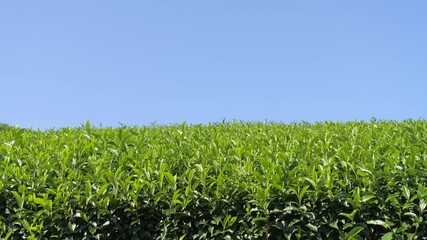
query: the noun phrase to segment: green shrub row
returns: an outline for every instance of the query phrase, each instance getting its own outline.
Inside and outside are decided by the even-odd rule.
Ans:
[[[421,239],[427,235],[426,209],[427,195],[427,121],[406,120],[402,122],[373,120],[369,122],[338,122],[288,124],[235,122],[204,125],[188,125],[106,128],[93,128],[89,123],[79,128],[67,128],[42,131],[28,129],[8,128],[0,132],[0,239],[270,239]]]

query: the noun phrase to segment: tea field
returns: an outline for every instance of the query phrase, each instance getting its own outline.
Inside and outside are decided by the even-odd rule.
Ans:
[[[372,120],[367,122],[334,122],[282,124],[277,123],[223,122],[205,125],[181,125],[135,127],[99,128],[87,124],[78,128],[39,130],[5,127],[0,128],[0,239],[427,239],[427,120],[386,121]]]

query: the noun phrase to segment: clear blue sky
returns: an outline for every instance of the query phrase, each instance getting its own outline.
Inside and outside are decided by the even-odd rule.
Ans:
[[[227,120],[294,122],[303,120],[312,122],[330,120],[335,121],[368,120],[372,117],[395,120],[427,118],[427,96],[427,1],[379,1],[313,1],[280,0],[274,1],[187,0],[181,1],[0,1],[0,122],[23,127],[44,128],[78,126],[89,120],[96,125],[117,126],[119,122],[128,125],[170,124],[183,122],[192,123],[206,123]]]

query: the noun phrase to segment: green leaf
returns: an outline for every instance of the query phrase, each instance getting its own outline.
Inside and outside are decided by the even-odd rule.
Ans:
[[[369,175],[372,175],[372,172],[367,169],[363,168],[359,168],[357,171],[357,174],[363,177],[365,177]]]
[[[368,223],[366,224],[377,225],[383,226],[385,223],[384,221],[380,220],[370,220],[366,222]]]
[[[68,223],[68,227],[73,233],[75,230],[77,225],[74,223]]]
[[[100,195],[104,195],[107,191],[107,189],[110,185],[110,183],[107,183],[103,185],[98,191],[98,192]]]
[[[306,226],[313,231],[316,232],[318,231],[318,227],[315,226],[310,223],[309,222]]]
[[[303,187],[300,191],[298,195],[298,199],[300,204],[302,203],[302,200],[306,192],[309,187],[309,185],[307,185]]]
[[[398,195],[396,194],[389,194],[386,199],[385,201],[386,203],[392,200],[393,199],[397,198]]]
[[[425,200],[423,199],[421,199],[419,205],[421,213],[422,212],[425,210],[426,206]]]
[[[393,240],[393,232],[387,232],[389,233],[385,233],[381,238],[381,240]]]
[[[354,227],[351,231],[346,234],[346,238],[349,239],[353,239],[357,237],[360,232],[364,230],[364,227],[360,226],[355,226],[357,227]]]
[[[410,199],[410,191],[409,189],[406,185],[402,187],[402,192],[404,197],[408,200]]]
[[[237,219],[237,217],[235,216],[231,218],[228,223],[228,226],[232,226],[234,224]]]
[[[418,217],[415,213],[411,212],[405,212],[404,214],[405,216],[409,216],[414,218],[417,219]]]
[[[8,230],[8,232],[5,237],[4,240],[8,240],[14,232],[12,230]]]
[[[316,183],[311,179],[306,177],[304,179],[310,183],[313,187],[315,190],[317,187]]]
[[[20,221],[22,225],[25,229],[25,230],[30,231],[30,225],[27,220],[24,219],[20,220]]]
[[[85,129],[87,133],[90,133],[91,131],[91,125],[89,120],[87,120],[85,124]]]
[[[372,195],[366,195],[362,197],[361,201],[364,203],[365,203],[372,199],[376,198],[376,196]]]
[[[354,220],[354,218],[358,210],[359,209],[356,209],[351,212],[353,213],[339,213],[340,216],[342,216],[346,217],[351,220],[352,223]]]
[[[408,240],[410,240],[414,239],[415,233],[406,233],[406,236]]]
[[[24,201],[22,197],[15,191],[11,191],[12,195],[14,196],[18,203],[19,208],[23,208]]]
[[[265,222],[266,220],[266,218],[264,217],[257,217],[253,219],[253,222],[260,221],[261,221]]]
[[[33,197],[33,201],[37,204],[42,205],[40,206],[45,206],[46,205],[46,201],[44,199],[35,197],[34,199]]]
[[[361,201],[360,193],[360,189],[361,188],[357,187],[353,190],[353,204],[358,207],[360,205]]]
[[[20,185],[18,188],[18,192],[21,194],[23,194],[25,192],[26,188],[24,185]]]

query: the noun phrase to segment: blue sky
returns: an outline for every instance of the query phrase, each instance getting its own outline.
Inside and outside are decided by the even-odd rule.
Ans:
[[[205,1],[54,1],[0,1],[0,122],[34,128],[58,128],[68,126],[78,126],[89,120],[95,125],[116,126],[120,123],[128,125],[170,124],[183,122],[192,123],[206,123],[227,120],[294,122],[302,120],[312,122],[329,120],[334,121],[367,120],[371,118],[397,120],[427,118],[426,98],[427,80],[427,13],[427,0],[407,1],[297,1],[293,0],[267,1],[233,1],[227,0]]]

